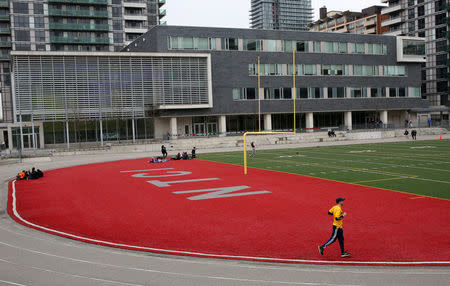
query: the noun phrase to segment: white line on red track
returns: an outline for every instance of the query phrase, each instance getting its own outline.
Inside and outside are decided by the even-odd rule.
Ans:
[[[241,256],[231,255],[210,254],[206,253],[196,252],[182,251],[163,249],[148,247],[136,246],[105,241],[79,236],[45,227],[29,222],[21,217],[17,210],[16,203],[16,196],[15,179],[12,183],[13,190],[12,195],[13,200],[12,203],[14,216],[25,224],[31,227],[55,234],[78,240],[100,244],[109,246],[129,249],[178,255],[182,255],[212,258],[232,259],[236,259],[258,261],[263,261],[287,263],[319,264],[344,265],[401,265],[405,266],[420,265],[450,265],[450,261],[427,261],[405,262],[392,261],[388,262],[374,261],[337,261],[317,260],[295,259],[287,259],[264,257]]]

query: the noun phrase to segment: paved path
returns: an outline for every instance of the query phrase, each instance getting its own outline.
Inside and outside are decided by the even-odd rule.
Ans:
[[[154,154],[133,153],[129,154],[109,154],[104,152],[96,155],[90,155],[51,157],[50,161],[35,163],[28,163],[0,165],[0,285],[152,285],[281,285],[447,285],[450,280],[450,267],[364,267],[318,266],[277,264],[219,260],[149,254],[97,246],[50,235],[21,226],[10,219],[6,212],[7,181],[19,171],[36,165],[45,170],[89,163],[147,157]],[[379,142],[380,139],[354,142],[339,142],[336,145]],[[292,148],[317,146],[317,144],[274,146],[278,148],[288,147]],[[234,148],[229,150],[201,150],[202,154],[211,151],[239,151]],[[394,140],[380,140],[383,142],[393,142]],[[334,145],[324,143],[320,146]],[[396,138],[401,142],[404,138]],[[437,139],[433,137],[424,139]]]

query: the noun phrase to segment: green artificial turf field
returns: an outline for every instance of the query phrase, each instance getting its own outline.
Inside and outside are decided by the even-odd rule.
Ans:
[[[276,150],[258,150],[255,158],[248,158],[248,166],[252,167],[298,174],[369,186],[441,198],[450,199],[450,141],[445,139],[440,141],[424,141],[337,146]],[[243,165],[243,152],[231,152],[229,153],[220,153],[202,154],[201,159],[234,164]]]

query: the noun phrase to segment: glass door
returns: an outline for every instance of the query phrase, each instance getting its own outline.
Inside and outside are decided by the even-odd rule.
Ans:
[[[198,136],[203,136],[205,132],[205,124],[203,123],[195,123],[194,126],[194,134],[196,134]]]
[[[217,133],[217,123],[207,123],[207,133],[209,134],[213,133]]]

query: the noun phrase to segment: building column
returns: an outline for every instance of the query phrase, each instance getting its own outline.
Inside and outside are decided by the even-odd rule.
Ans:
[[[136,138],[135,125],[135,120],[133,117],[132,122],[132,142],[134,143],[136,142]]]
[[[69,129],[69,125],[67,119],[65,123],[66,127],[66,136],[67,148],[70,149],[70,139],[69,134],[70,136]]]
[[[227,130],[226,122],[226,116],[224,115],[220,116],[219,117],[219,131],[220,135],[218,136],[226,136],[226,128]]]
[[[43,122],[41,122],[38,124],[39,128],[39,136],[40,149],[44,149],[45,148],[45,144],[44,139],[45,141],[44,132]]]
[[[103,135],[103,126],[101,118],[99,121],[100,133],[100,138],[101,146],[104,146]]]
[[[177,139],[177,119],[176,117],[172,117],[171,119],[170,117],[170,133],[171,139]]]
[[[309,129],[313,129],[314,127],[314,117],[312,112],[308,113],[306,113],[306,128]],[[308,130],[308,132],[313,132],[313,130]]]
[[[384,124],[388,124],[388,111],[384,110],[385,111],[381,111],[380,114],[380,119],[383,123]]]
[[[264,131],[272,131],[272,114],[264,114]]]
[[[350,111],[348,111],[344,113],[344,119],[345,123],[344,123],[347,130],[352,130],[352,112]]]
[[[8,125],[7,128],[8,134],[8,138],[9,150],[12,151],[13,149],[13,142],[12,129],[10,125]]]

